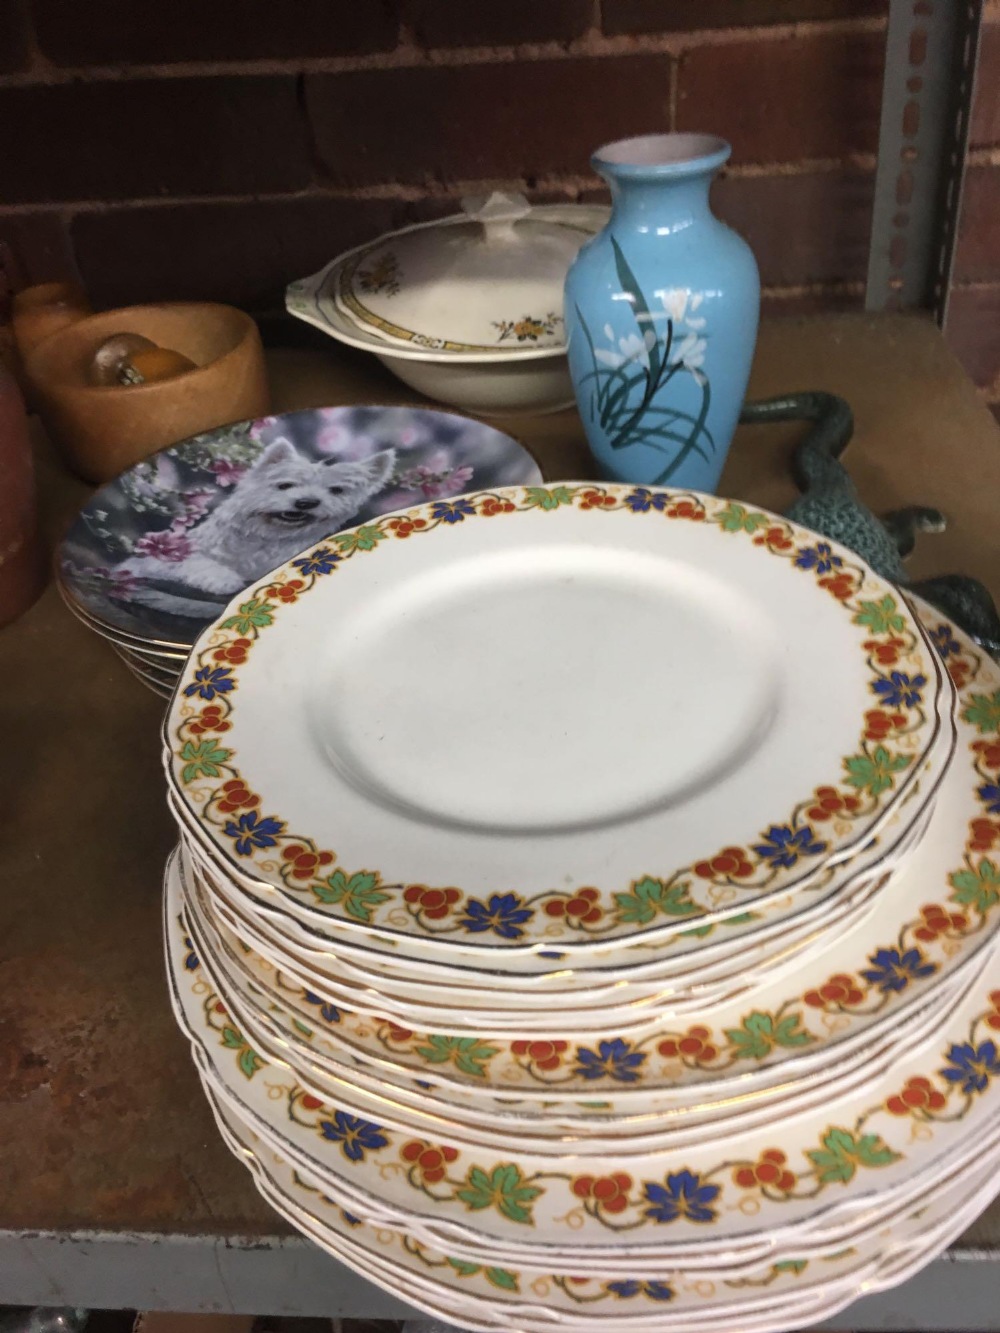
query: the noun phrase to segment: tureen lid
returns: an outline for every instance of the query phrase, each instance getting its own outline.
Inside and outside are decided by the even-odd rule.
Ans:
[[[572,206],[533,208],[522,195],[493,194],[462,199],[463,214],[390,234],[342,258],[335,287],[337,304],[348,317],[384,341],[456,352],[522,350],[564,346],[563,284],[568,269],[581,245],[603,225],[600,211]]]

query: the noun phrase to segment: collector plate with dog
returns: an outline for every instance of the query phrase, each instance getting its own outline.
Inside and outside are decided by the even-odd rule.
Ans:
[[[541,474],[533,458],[512,438],[482,423],[450,413],[406,407],[350,406],[303,411],[236,423],[184,441],[144,460],[98,491],[79,514],[57,554],[57,580],[71,607],[98,627],[127,641],[187,648],[234,595],[301,550],[337,530],[422,501],[453,498],[471,489],[541,482]]]

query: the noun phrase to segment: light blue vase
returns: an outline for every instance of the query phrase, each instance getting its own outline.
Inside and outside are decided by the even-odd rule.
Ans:
[[[708,196],[712,178],[730,156],[730,145],[710,135],[667,134],[632,138],[607,145],[596,152],[591,163],[610,186],[614,208],[608,226],[581,249],[567,276],[564,296],[570,371],[588,441],[603,475],[609,479],[711,491],[716,488],[745,395],[759,318],[759,278],[754,256],[745,242],[711,213]]]

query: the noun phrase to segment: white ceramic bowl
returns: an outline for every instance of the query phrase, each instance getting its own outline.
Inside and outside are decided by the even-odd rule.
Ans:
[[[546,414],[570,408],[575,401],[569,373],[567,354],[561,351],[535,361],[507,363],[495,360],[478,363],[456,364],[452,361],[408,358],[384,349],[375,353],[379,360],[403,382],[431,399],[460,408],[475,415],[499,417],[522,414]]]
[[[574,399],[565,349],[532,347],[496,353],[449,353],[411,346],[393,346],[368,332],[342,312],[334,301],[331,278],[340,261],[336,259],[319,273],[288,286],[285,303],[289,312],[344,344],[372,353],[399,379],[427,397],[477,415],[497,416],[554,412],[572,406]]]

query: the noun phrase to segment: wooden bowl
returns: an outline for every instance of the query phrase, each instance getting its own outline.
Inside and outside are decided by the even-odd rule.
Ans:
[[[106,482],[139,460],[172,443],[234,421],[260,417],[269,411],[269,392],[260,336],[252,318],[236,308],[210,303],[173,303],[132,307],[89,316],[44,338],[29,354],[24,369],[45,425],[75,472],[91,482]],[[173,378],[130,386],[95,386],[88,381],[95,350],[110,336],[124,332],[140,334],[191,359],[198,368]]]

